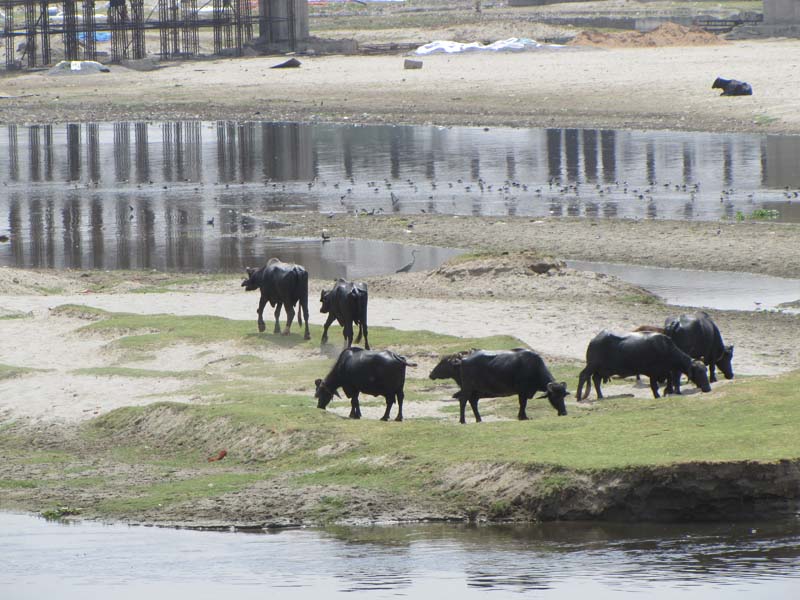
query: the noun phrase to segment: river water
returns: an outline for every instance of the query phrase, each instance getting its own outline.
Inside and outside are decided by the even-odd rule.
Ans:
[[[265,240],[279,236],[283,224],[269,217],[276,210],[310,209],[326,213],[357,212],[409,215],[421,213],[694,220],[747,219],[760,215],[783,221],[800,221],[800,136],[565,129],[451,128],[415,126],[208,122],[159,122],[128,122],[0,127],[0,234],[11,238],[0,246],[0,265],[58,268],[153,269],[176,271],[236,271],[269,258]],[[403,257],[397,255],[387,271]]]
[[[470,598],[594,598],[702,599],[761,598],[772,600],[794,600],[800,596],[800,525],[796,522],[723,525],[684,525],[553,523],[520,527],[505,526],[481,527],[438,524],[334,529],[327,531],[309,529],[264,533],[207,532],[87,523],[64,525],[25,515],[0,513],[0,594],[5,600],[52,597],[64,600],[91,598],[139,599],[206,598],[286,598],[309,599],[340,597],[435,599],[447,594]]]

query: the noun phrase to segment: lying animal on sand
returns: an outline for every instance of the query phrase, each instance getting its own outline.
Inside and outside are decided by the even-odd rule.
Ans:
[[[735,96],[752,95],[752,87],[748,83],[735,80],[731,80],[717,77],[712,85],[712,89],[723,89],[721,96]]]

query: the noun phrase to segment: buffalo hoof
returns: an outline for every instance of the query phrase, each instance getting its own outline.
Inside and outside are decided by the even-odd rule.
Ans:
[[[518,415],[518,420],[522,421],[527,420],[529,420],[527,416],[528,415]]]
[[[389,420],[389,416],[387,415],[383,416],[382,416],[380,420],[386,422]]]
[[[306,333],[304,336],[304,340],[310,340],[311,338],[310,333]]]
[[[263,322],[259,322],[258,324],[258,328],[259,332],[263,333],[265,330],[265,325]]]
[[[403,417],[398,415],[395,419],[395,422],[401,422],[403,421]]]
[[[357,420],[361,418],[360,415],[350,414],[349,417],[351,419]]]

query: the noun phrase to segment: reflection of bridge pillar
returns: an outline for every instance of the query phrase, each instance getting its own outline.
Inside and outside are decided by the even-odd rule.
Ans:
[[[265,179],[286,180],[305,180],[310,181],[314,175],[311,126],[301,124],[281,125],[261,123],[261,134],[262,174]]]
[[[770,136],[766,136],[766,160],[763,168],[766,174],[765,179],[767,186],[773,188],[782,188],[787,186],[795,188],[800,187],[800,138],[793,136]]]

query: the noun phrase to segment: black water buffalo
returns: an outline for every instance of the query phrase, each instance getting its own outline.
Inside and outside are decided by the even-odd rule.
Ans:
[[[339,396],[337,391],[340,386],[347,397],[351,399],[350,418],[359,419],[361,415],[358,397],[360,393],[376,396],[384,396],[386,400],[386,410],[381,420],[385,421],[389,419],[391,407],[397,399],[398,411],[395,421],[403,421],[402,411],[404,395],[403,391],[406,367],[416,365],[405,358],[387,350],[381,351],[369,351],[355,346],[343,350],[325,379],[316,379],[315,384],[316,388],[315,396],[318,400],[317,408],[325,409],[334,395]]]
[[[328,339],[328,329],[335,319],[343,328],[343,334],[348,347],[352,346],[353,340],[353,323],[357,324],[359,328],[356,344],[361,341],[363,332],[365,350],[369,350],[367,319],[368,292],[366,284],[359,282],[351,282],[340,278],[335,281],[332,290],[322,290],[320,299],[321,305],[320,312],[328,314],[324,327],[321,343],[325,344]]]
[[[516,394],[519,400],[518,420],[527,420],[526,410],[527,402],[537,392],[545,392],[540,398],[547,398],[560,415],[567,415],[564,399],[568,393],[565,382],[558,383],[550,373],[541,357],[536,353],[527,349],[515,349],[506,351],[490,351],[478,350],[447,356],[440,361],[430,374],[430,379],[453,378],[461,389],[453,395],[460,402],[460,423],[464,424],[466,405],[468,401],[477,422],[482,421],[477,407],[479,399],[506,396]]]
[[[712,89],[723,89],[721,96],[737,96],[752,95],[753,91],[751,85],[745,82],[717,77],[712,85]]]
[[[675,343],[680,349],[691,357],[702,361],[709,369],[709,382],[717,382],[715,368],[719,367],[726,379],[732,379],[734,375],[732,367],[733,345],[724,345],[720,331],[706,311],[698,311],[693,314],[683,314],[676,318],[672,317],[665,319],[665,332]]]
[[[264,331],[263,311],[267,302],[276,308],[274,313],[275,317],[274,333],[280,333],[279,318],[281,307],[285,308],[287,320],[283,335],[288,335],[295,314],[294,305],[299,304],[297,314],[298,325],[302,325],[305,318],[305,339],[310,339],[308,319],[308,274],[302,266],[282,262],[276,258],[271,258],[265,266],[257,270],[251,268],[247,269],[248,278],[243,281],[241,285],[248,291],[260,289],[261,294],[257,311],[258,317],[258,328],[260,332]]]
[[[429,378],[434,380],[441,379],[453,379],[461,389],[461,361],[467,356],[479,350],[473,349],[461,351],[457,353],[444,356],[430,373]],[[457,398],[458,392],[452,396]]]
[[[651,332],[637,332],[621,335],[603,330],[589,342],[586,354],[587,366],[580,372],[577,396],[580,401],[586,399],[590,392],[589,377],[593,381],[598,398],[603,399],[600,383],[615,375],[625,377],[641,373],[649,377],[652,391],[655,398],[659,398],[658,386],[660,380],[673,380],[673,390],[680,395],[679,378],[673,377],[674,373],[684,373],[704,392],[711,391],[705,367],[701,362],[692,360],[686,353],[682,352],[670,338],[663,334]],[[582,395],[583,385],[586,384],[586,393]]]

